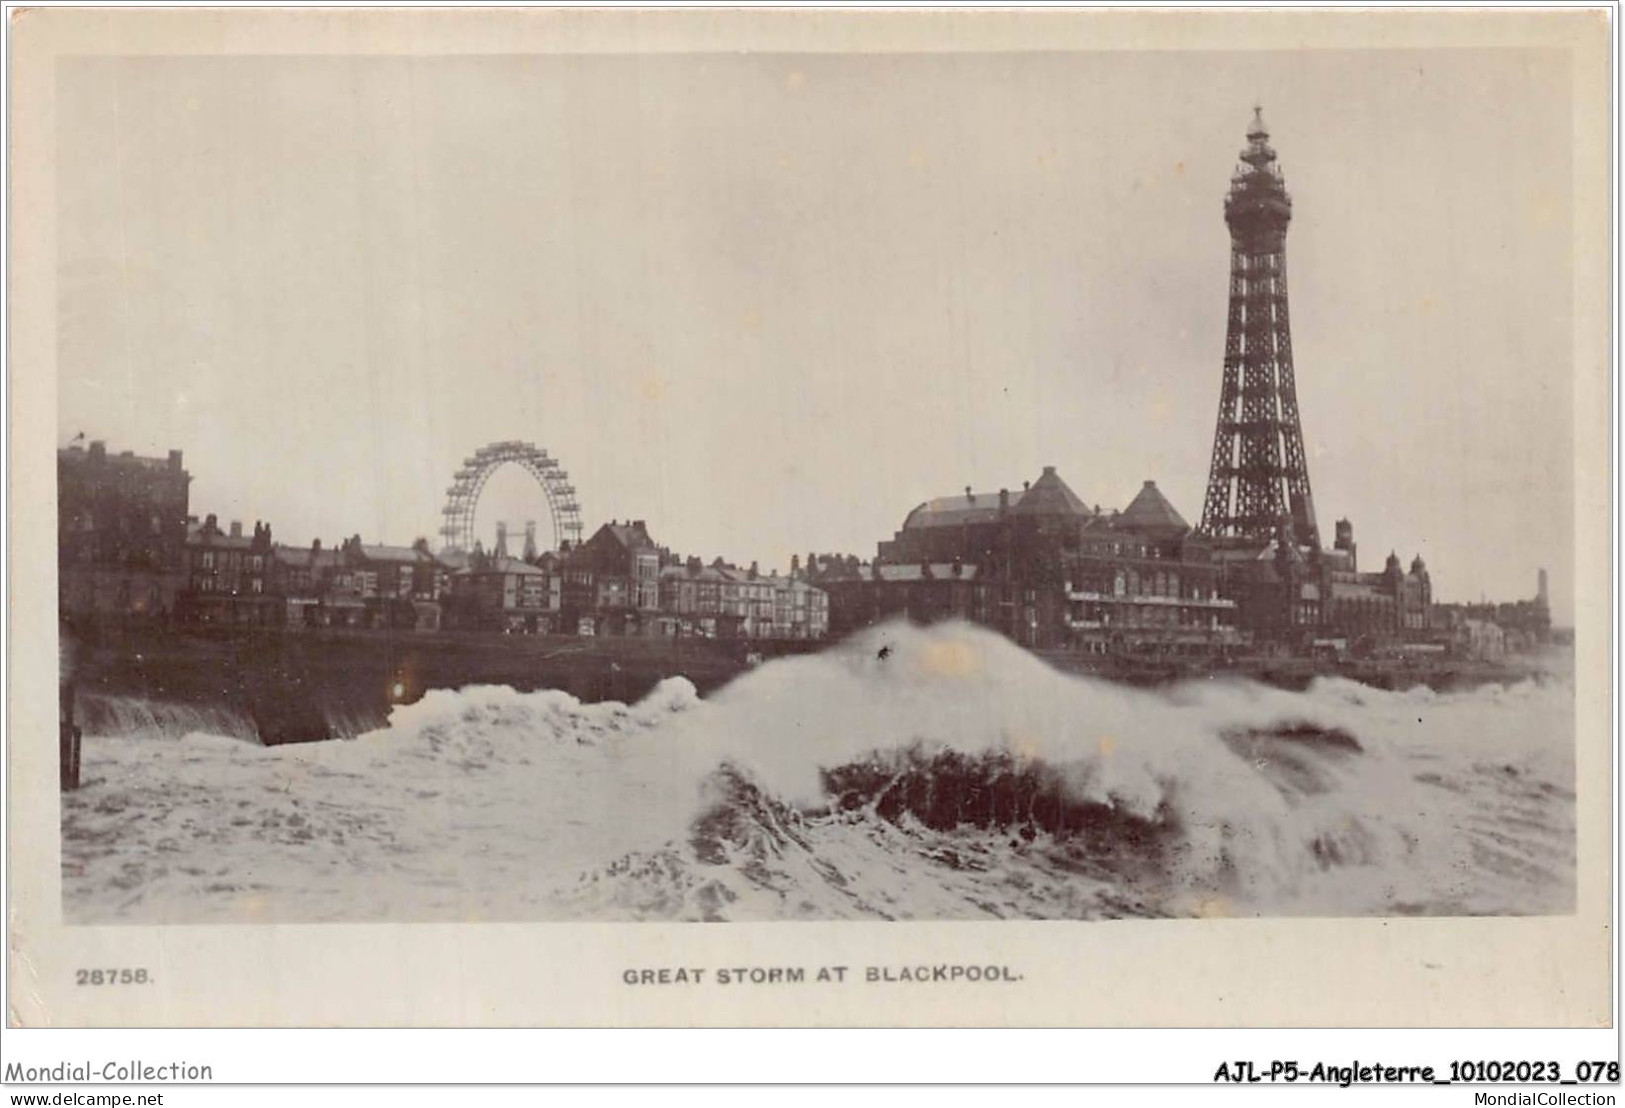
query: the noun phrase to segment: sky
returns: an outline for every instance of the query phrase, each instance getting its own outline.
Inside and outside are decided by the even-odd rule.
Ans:
[[[1051,464],[1087,503],[1120,508],[1151,478],[1194,525],[1207,477],[1223,356],[1229,243],[1221,203],[1255,103],[1261,102],[1295,207],[1286,247],[1299,401],[1319,525],[1350,517],[1366,569],[1392,550],[1426,558],[1438,600],[1526,598],[1549,567],[1556,618],[1572,619],[1573,506],[1570,72],[1556,51],[1434,51],[425,57],[87,58],[62,62],[58,79],[58,430],[149,455],[184,449],[194,514],[270,522],[280,542],[435,539],[446,489],[463,458],[492,440],[530,440],[562,461],[580,493],[588,533],[609,519],[640,519],[673,551],[779,568],[810,550],[872,554],[919,501],[962,491],[1018,488]],[[548,518],[540,490],[511,466],[493,477],[477,518],[482,533]]]

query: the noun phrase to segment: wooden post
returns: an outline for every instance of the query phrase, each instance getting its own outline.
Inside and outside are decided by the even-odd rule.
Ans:
[[[59,780],[61,791],[77,790],[80,783],[80,748],[81,730],[76,726],[74,707],[77,671],[82,647],[71,620],[59,618]]]
[[[59,684],[60,706],[60,727],[59,744],[60,786],[63,791],[76,790],[80,784],[80,756],[81,732],[74,722],[74,680],[65,674]]]

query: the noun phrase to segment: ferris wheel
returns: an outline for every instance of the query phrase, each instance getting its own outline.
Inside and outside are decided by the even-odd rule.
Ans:
[[[530,442],[504,441],[483,446],[463,462],[447,492],[440,531],[443,552],[469,551],[473,549],[475,517],[480,495],[491,475],[504,465],[512,463],[530,473],[541,487],[549,504],[556,548],[579,544],[582,534],[581,511],[575,488],[559,462]]]

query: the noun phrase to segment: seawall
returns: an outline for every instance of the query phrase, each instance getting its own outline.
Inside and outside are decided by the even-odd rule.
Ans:
[[[1039,651],[1039,655],[1054,667],[1065,671],[1138,686],[1154,686],[1204,678],[1239,678],[1293,691],[1304,691],[1318,677],[1337,677],[1386,690],[1405,690],[1424,685],[1440,693],[1492,683],[1509,683],[1563,672],[1572,666],[1572,656],[1554,649],[1542,654],[1515,655],[1500,659],[1477,659],[1442,656],[1322,659],[1275,656],[1241,657],[1226,661],[1181,659],[1167,660],[1112,656],[1092,656],[1059,651]]]
[[[75,718],[87,734],[114,733],[142,726],[214,730],[275,744],[345,737],[383,726],[393,705],[415,702],[429,689],[500,683],[524,691],[557,687],[587,702],[610,700],[636,702],[665,677],[684,675],[704,694],[748,668],[749,643],[691,640],[313,631],[104,626],[78,629],[72,656]]]
[[[111,624],[72,629],[72,690],[75,722],[88,734],[203,730],[276,744],[346,737],[383,727],[393,706],[414,702],[430,689],[494,683],[525,691],[559,688],[586,702],[637,702],[665,677],[684,676],[706,695],[749,668],[751,651],[766,657],[821,649],[826,643],[755,643],[736,640],[545,636],[357,631],[292,631],[240,628],[178,628],[149,624]],[[1242,678],[1300,691],[1318,676],[1338,676],[1380,688],[1399,689],[1427,685],[1441,691],[1491,682],[1508,682],[1552,672],[1568,658],[1529,656],[1496,661],[1457,659],[1350,659],[1242,658],[1222,664],[1211,660],[1158,660],[1046,651],[1038,655],[1057,669],[1145,687],[1201,678]]]

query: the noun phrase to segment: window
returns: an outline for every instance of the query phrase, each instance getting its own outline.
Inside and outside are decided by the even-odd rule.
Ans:
[[[215,568],[215,559],[213,550],[204,550],[201,555],[201,566],[205,569],[211,570]]]

